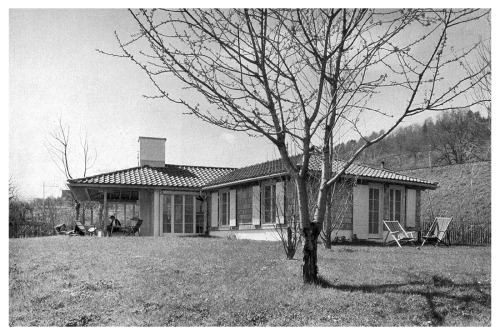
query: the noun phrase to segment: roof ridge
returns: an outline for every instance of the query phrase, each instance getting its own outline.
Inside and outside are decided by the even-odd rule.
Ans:
[[[165,164],[165,166],[175,166],[180,167],[178,166],[187,167],[191,167],[204,168],[219,169],[223,169],[234,170],[239,168],[229,167],[218,167],[212,166],[194,165],[176,164]],[[146,165],[144,166],[148,166],[150,165]],[[157,168],[162,168],[160,167],[159,167]]]

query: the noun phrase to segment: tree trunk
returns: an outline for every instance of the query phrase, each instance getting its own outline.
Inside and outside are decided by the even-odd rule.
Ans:
[[[81,206],[80,202],[79,202],[75,200],[75,207],[74,205],[75,211],[75,215],[76,219],[74,220],[79,221],[80,217],[80,210]]]
[[[326,236],[323,242],[323,244],[326,250],[327,249],[331,249],[332,245],[331,235],[324,234],[326,235]]]
[[[317,251],[318,237],[320,233],[322,224],[317,222],[310,222],[309,227],[303,228],[304,243],[303,248],[303,263],[302,267],[303,279],[304,283],[313,284],[318,283]]]
[[[293,240],[291,239],[293,238],[292,233],[292,229],[291,227],[287,227],[287,252],[286,252],[288,261],[289,260],[293,260],[296,250],[296,245],[295,245]]]

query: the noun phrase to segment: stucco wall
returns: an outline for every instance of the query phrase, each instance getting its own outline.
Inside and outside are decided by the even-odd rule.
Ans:
[[[154,229],[153,224],[153,215],[152,217],[153,209],[153,191],[141,190],[139,194],[140,216],[143,221],[140,231],[142,236],[153,236]]]

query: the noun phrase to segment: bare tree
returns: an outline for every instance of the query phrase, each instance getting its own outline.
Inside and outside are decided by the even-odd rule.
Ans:
[[[87,134],[82,138],[80,136],[80,159],[77,158],[75,154],[76,150],[70,142],[70,129],[69,125],[63,123],[62,118],[59,118],[57,126],[49,134],[45,141],[47,149],[53,162],[64,175],[65,175],[66,179],[74,179],[74,176],[85,177],[87,173],[92,167],[96,160],[97,156],[95,150],[90,147]],[[80,219],[80,212],[81,204],[73,193],[71,193],[73,199],[75,211],[75,217],[77,221]]]
[[[456,103],[456,98],[472,89],[485,68],[451,77],[443,77],[444,72],[465,70],[458,64],[472,52],[474,47],[463,49],[460,54],[449,52],[448,36],[457,27],[480,19],[488,14],[488,10],[423,10],[415,9],[393,10],[363,9],[248,9],[208,10],[190,9],[168,10],[161,9],[129,11],[140,30],[125,41],[116,34],[122,53],[112,55],[129,59],[142,68],[159,93],[149,98],[164,98],[184,106],[188,112],[209,123],[223,128],[265,137],[275,145],[290,177],[294,181],[297,192],[303,238],[303,280],[307,283],[318,282],[317,241],[325,216],[328,190],[364,150],[387,136],[406,118],[426,110],[443,110]],[[364,143],[333,175],[331,166],[330,147],[332,137],[347,125],[363,137]],[[307,183],[312,146],[320,147],[322,159],[320,186],[315,195],[316,209],[313,215],[309,215]],[[385,132],[372,140],[364,136],[372,131],[366,121],[374,117],[388,117],[388,126]],[[380,98],[391,100],[395,96],[401,97],[391,110],[381,110],[376,101]],[[195,94],[173,96],[169,89],[175,81]],[[300,154],[300,161],[293,159],[295,154]],[[208,104],[200,104],[201,96]]]
[[[473,74],[482,71],[482,76],[471,76],[472,80],[476,80],[472,94],[473,99],[483,106],[487,113],[488,118],[491,123],[491,40],[483,40],[479,43],[475,53],[475,57],[474,62],[466,61],[464,64],[469,74]]]
[[[326,249],[331,249],[332,243],[338,235],[339,231],[343,228],[352,209],[353,203],[352,191],[357,179],[355,178],[342,178],[330,188],[327,200],[327,205],[324,223],[320,236],[322,243]]]

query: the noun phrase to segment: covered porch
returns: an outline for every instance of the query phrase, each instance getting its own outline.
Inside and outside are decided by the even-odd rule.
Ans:
[[[100,218],[93,226],[102,231],[102,236],[109,235],[106,228],[110,221],[109,217],[113,215],[122,223],[122,232],[128,232],[136,223],[137,218],[143,220],[140,230],[140,236],[167,236],[167,234],[197,234],[205,232],[207,224],[207,208],[205,198],[200,195],[200,191],[196,191],[185,189],[159,188],[148,188],[119,185],[85,184],[76,184],[68,183],[69,188],[80,202],[99,202]]]
[[[91,186],[87,185],[73,185],[69,184],[68,186],[82,206],[83,209],[80,220],[85,227],[94,227],[101,231],[103,236],[107,236],[108,233],[106,228],[110,221],[109,217],[112,215],[120,221],[122,228],[119,232],[124,233],[130,231],[131,227],[136,226],[137,218],[141,218],[141,208],[139,199],[141,190],[128,187],[115,187],[95,185]],[[85,205],[89,203],[98,203],[100,207],[96,208]],[[94,212],[98,210],[97,219]]]

